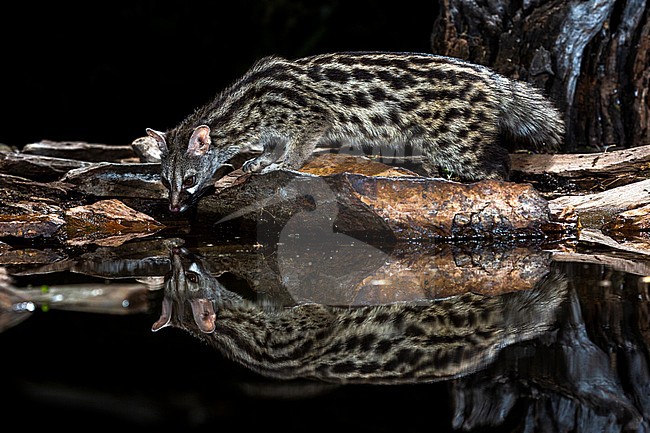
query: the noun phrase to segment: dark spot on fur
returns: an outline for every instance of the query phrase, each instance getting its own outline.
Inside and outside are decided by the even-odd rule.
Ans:
[[[352,77],[357,80],[362,81],[368,81],[372,80],[375,76],[372,72],[365,69],[357,68],[353,68],[351,72]]]
[[[471,104],[479,104],[485,102],[487,102],[487,98],[485,92],[481,91],[475,91],[470,97],[469,99]]]
[[[373,125],[376,126],[382,126],[386,125],[386,120],[382,115],[378,114],[374,114],[370,116],[370,120]]]
[[[352,352],[356,350],[359,345],[360,342],[358,338],[359,337],[353,336],[346,341],[345,346],[347,351]]]
[[[401,122],[401,118],[397,110],[396,109],[392,109],[388,111],[388,116],[391,122],[395,124],[400,124]]]
[[[401,78],[386,70],[380,70],[377,72],[377,76],[387,83],[390,87],[396,90],[402,90],[406,88],[406,84],[404,82]]]
[[[347,83],[350,79],[350,74],[346,71],[342,69],[334,68],[325,68],[323,71],[323,75],[329,80],[339,83],[343,84]]]
[[[376,340],[376,339],[375,335],[371,334],[367,334],[361,338],[360,345],[360,349],[365,352],[371,350],[373,345]]]
[[[310,79],[317,82],[325,79],[323,75],[321,73],[321,68],[317,67],[310,67],[312,68],[308,68],[307,75]]]
[[[419,100],[415,99],[411,99],[409,100],[404,100],[400,101],[399,105],[402,110],[409,112],[414,110],[419,107],[421,103]]]
[[[388,352],[392,346],[393,345],[391,341],[389,340],[383,340],[379,341],[374,351],[378,354],[384,354]]]
[[[379,87],[372,87],[369,92],[371,96],[375,102],[382,102],[389,98],[388,97],[388,96],[383,88]]]
[[[356,91],[358,92],[355,92],[355,99],[356,105],[363,108],[367,108],[371,106],[372,104],[368,97],[369,96],[365,93],[360,91]]]
[[[356,369],[354,364],[350,361],[346,361],[344,362],[338,363],[336,364],[332,367],[332,371],[336,373],[347,373],[354,372]]]
[[[345,93],[341,93],[339,96],[340,103],[349,107],[355,105],[355,101],[352,95]]]
[[[405,328],[404,333],[406,336],[414,337],[421,336],[425,335],[425,331],[420,327],[414,324],[409,325]]]

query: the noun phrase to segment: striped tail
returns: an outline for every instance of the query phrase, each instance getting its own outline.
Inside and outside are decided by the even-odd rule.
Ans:
[[[497,82],[499,83],[497,91],[501,98],[499,127],[502,131],[517,141],[533,145],[535,151],[546,152],[554,152],[559,151],[564,140],[565,127],[562,115],[549,99],[544,96],[539,90],[528,83],[507,79],[503,77],[498,77]]]

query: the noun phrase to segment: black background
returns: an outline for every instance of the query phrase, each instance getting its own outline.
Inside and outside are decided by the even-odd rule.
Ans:
[[[143,135],[146,127],[163,130],[171,127],[243,73],[257,59],[271,53],[293,58],[325,52],[353,50],[430,51],[430,37],[437,8],[437,1],[404,0],[391,2],[364,0],[281,0],[275,1],[239,0],[235,2],[167,2],[145,1],[117,2],[86,2],[72,5],[55,2],[13,4],[0,14],[2,124],[0,128],[0,142],[20,148],[25,144],[43,139],[83,141],[111,144],[126,144]]]

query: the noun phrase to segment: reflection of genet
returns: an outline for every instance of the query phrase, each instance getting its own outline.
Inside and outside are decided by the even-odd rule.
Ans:
[[[335,307],[312,303],[301,304],[289,307],[271,307],[257,304],[228,290],[206,271],[203,261],[182,248],[172,251],[173,270],[167,278],[161,317],[151,328],[156,331],[166,326],[173,326],[183,329],[219,350],[225,356],[262,375],[277,378],[311,378],[340,383],[408,383],[430,381],[461,376],[487,366],[505,346],[540,336],[554,327],[558,307],[566,297],[566,280],[554,275],[549,276],[535,289],[491,297],[485,297],[469,293],[437,301],[414,304],[399,303],[352,308]]]

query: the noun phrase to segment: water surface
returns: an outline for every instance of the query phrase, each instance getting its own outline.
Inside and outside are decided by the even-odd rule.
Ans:
[[[189,431],[234,431],[276,428],[292,431],[345,429],[367,431],[571,431],[582,432],[647,431],[650,407],[648,263],[642,259],[584,245],[524,241],[496,244],[415,242],[391,246],[334,233],[327,238],[289,229],[278,237],[259,235],[247,240],[224,229],[217,238],[203,233],[163,233],[116,247],[65,249],[43,246],[14,246],[23,257],[3,255],[13,288],[3,288],[0,341],[4,360],[3,414],[24,427],[61,427],[88,430],[91,426],[173,428]]]

